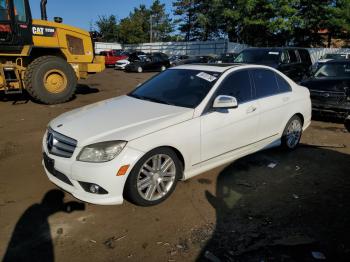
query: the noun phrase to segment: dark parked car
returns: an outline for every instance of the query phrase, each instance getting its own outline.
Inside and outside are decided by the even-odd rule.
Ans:
[[[180,56],[175,59],[174,59],[170,62],[171,64],[171,66],[176,66],[186,64],[204,63],[208,63],[208,61],[212,58],[209,56],[191,56],[183,55],[181,56]]]
[[[126,71],[132,71],[142,73],[140,72],[147,71],[163,71],[167,69],[170,65],[169,59],[167,55],[163,53],[151,53],[153,54],[148,54],[139,61],[135,61],[127,65],[125,68]]]
[[[235,60],[235,63],[239,63],[258,64],[270,66],[277,69],[285,74],[295,81],[300,81],[310,76],[311,67],[312,63],[309,53],[307,49],[297,48],[249,48],[244,50],[239,54]]]
[[[234,63],[235,59],[238,55],[237,53],[226,53],[222,54],[214,60],[214,63]]]
[[[315,114],[319,114],[337,117],[345,120],[350,115],[350,61],[343,60],[343,61],[332,60],[322,65],[314,74],[311,78],[301,82],[302,85],[310,89],[313,111]]]

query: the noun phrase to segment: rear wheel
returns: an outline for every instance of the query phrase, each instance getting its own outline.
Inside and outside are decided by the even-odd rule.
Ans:
[[[163,65],[161,68],[161,71],[165,71],[166,69],[167,68]]]
[[[139,160],[130,173],[125,186],[126,197],[132,202],[138,205],[145,206],[149,206],[158,204],[168,198],[175,189],[177,182],[181,175],[182,171],[182,165],[173,151],[167,148],[158,148],[147,153]]]
[[[74,69],[65,60],[59,57],[51,56],[44,56],[36,59],[30,63],[25,73],[24,81],[27,92],[36,100],[46,104],[54,104],[66,102],[74,95],[77,83],[77,79]]]
[[[282,142],[281,146],[286,149],[291,150],[295,149],[299,143],[301,138],[302,132],[302,122],[299,116],[295,115],[288,122],[284,130],[281,141]]]
[[[143,71],[143,69],[140,65],[137,69],[138,74],[139,73],[142,73]]]

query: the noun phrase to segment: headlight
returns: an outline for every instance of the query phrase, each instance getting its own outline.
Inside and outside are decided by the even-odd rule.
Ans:
[[[81,151],[77,157],[78,162],[79,161],[88,162],[106,162],[111,160],[115,158],[122,150],[125,146],[127,142],[125,141],[108,141],[106,142],[102,142],[89,145],[84,147]]]

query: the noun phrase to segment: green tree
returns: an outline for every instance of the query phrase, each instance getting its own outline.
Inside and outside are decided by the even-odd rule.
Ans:
[[[137,8],[134,8],[133,12],[130,13],[128,17],[121,20],[120,25],[120,39],[122,43],[131,43],[131,44],[149,42],[149,33],[150,27],[149,23],[150,11],[145,5],[141,5]]]
[[[159,0],[155,0],[151,6],[150,9],[150,14],[152,15],[152,19],[150,19],[150,22],[152,22],[152,37],[153,41],[165,41],[169,40],[170,36],[170,35],[173,31],[173,28],[172,21],[169,17],[169,14],[167,14],[165,8],[165,4],[161,4]]]
[[[344,39],[349,39],[350,37],[350,0],[336,0],[334,1],[333,1],[328,10],[330,14],[331,14],[329,19],[327,20],[328,40],[328,47],[330,47],[332,40],[333,37],[336,37]]]
[[[186,40],[184,41],[196,40],[197,33],[198,29],[198,11],[197,7],[198,5],[197,0],[177,0],[173,3],[174,11],[174,15],[178,17],[180,17],[174,21],[178,24],[178,27],[179,31],[185,35],[184,39]]]
[[[112,15],[108,16],[102,15],[104,16],[99,16],[99,20],[95,23],[101,36],[101,41],[110,42],[118,42],[119,40],[119,29],[117,21],[116,16]]]

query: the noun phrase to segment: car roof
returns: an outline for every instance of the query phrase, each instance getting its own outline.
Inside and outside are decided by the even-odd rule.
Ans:
[[[223,63],[221,64],[192,64],[180,65],[169,69],[181,69],[192,70],[205,71],[220,72],[220,73],[224,72],[229,69],[234,68],[240,68],[238,67],[245,68],[270,68],[268,67],[263,65],[247,64],[238,63],[234,64],[233,63],[227,64]]]

